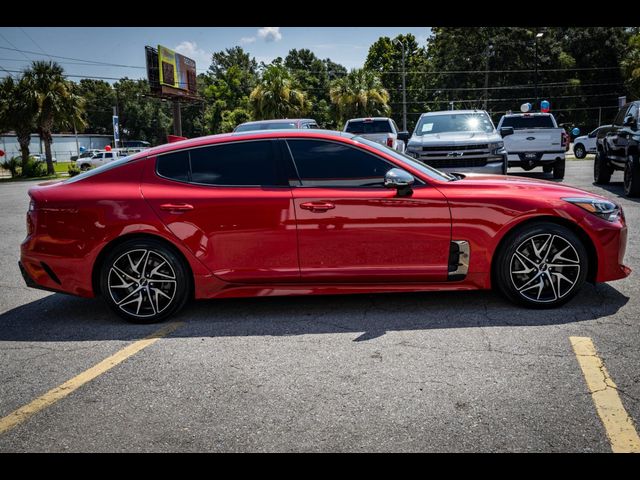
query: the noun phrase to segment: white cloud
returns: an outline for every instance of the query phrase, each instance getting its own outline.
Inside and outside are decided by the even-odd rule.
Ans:
[[[256,37],[254,36],[252,37],[243,37],[240,39],[240,43],[243,44],[248,44],[252,43],[256,41]]]
[[[202,68],[207,69],[211,62],[211,54],[198,47],[196,42],[187,41],[183,41],[178,45],[174,47],[175,51],[185,56],[194,60],[199,69]]]
[[[263,27],[258,30],[257,34],[259,38],[263,39],[267,42],[278,41],[282,39],[282,35],[280,32],[280,27]]]

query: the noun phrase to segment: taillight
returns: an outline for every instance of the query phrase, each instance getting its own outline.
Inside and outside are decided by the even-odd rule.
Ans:
[[[26,223],[27,235],[31,235],[34,231],[34,222],[32,217],[35,213],[35,209],[36,207],[35,203],[33,199],[31,199],[29,204],[28,211],[26,217]]]
[[[567,140],[568,134],[567,136],[566,132],[562,132],[561,137],[561,146],[564,147],[567,145]]]
[[[386,143],[388,147],[393,148],[393,139],[392,137],[388,137]]]

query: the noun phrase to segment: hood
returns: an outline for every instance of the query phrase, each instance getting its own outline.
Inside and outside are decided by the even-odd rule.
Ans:
[[[409,145],[415,144],[418,145],[462,145],[467,144],[500,142],[503,138],[496,132],[491,133],[479,132],[443,132],[441,133],[425,134],[421,136],[412,136],[409,141]]]
[[[542,192],[546,194],[551,194],[559,198],[564,197],[586,197],[603,199],[611,201],[611,200],[601,195],[553,181],[516,176],[493,175],[473,173],[464,173],[464,178],[458,181],[464,184],[465,186],[476,185],[480,188],[489,188],[493,190],[497,190],[502,189],[516,193],[520,196],[534,196]]]

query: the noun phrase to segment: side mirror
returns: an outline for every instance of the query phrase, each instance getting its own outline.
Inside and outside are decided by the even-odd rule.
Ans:
[[[514,133],[514,128],[512,127],[501,127],[499,131],[500,134],[503,138],[509,135],[513,135]]]
[[[407,143],[410,137],[410,133],[407,131],[401,131],[403,132],[398,132],[397,136],[398,140],[400,140],[406,143]]]
[[[633,115],[629,115],[625,117],[623,122],[623,126],[626,126],[635,127],[636,123],[636,120]]]
[[[409,173],[399,168],[392,168],[385,174],[384,181],[384,186],[387,188],[393,188],[397,189],[398,196],[406,196],[410,195],[414,192],[411,187],[415,182],[415,178]]]

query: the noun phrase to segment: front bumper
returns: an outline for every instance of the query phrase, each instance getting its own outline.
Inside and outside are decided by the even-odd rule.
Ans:
[[[504,161],[499,162],[494,162],[488,163],[484,166],[476,167],[434,167],[441,171],[449,173],[455,172],[468,173],[476,173],[498,175],[504,175]]]

